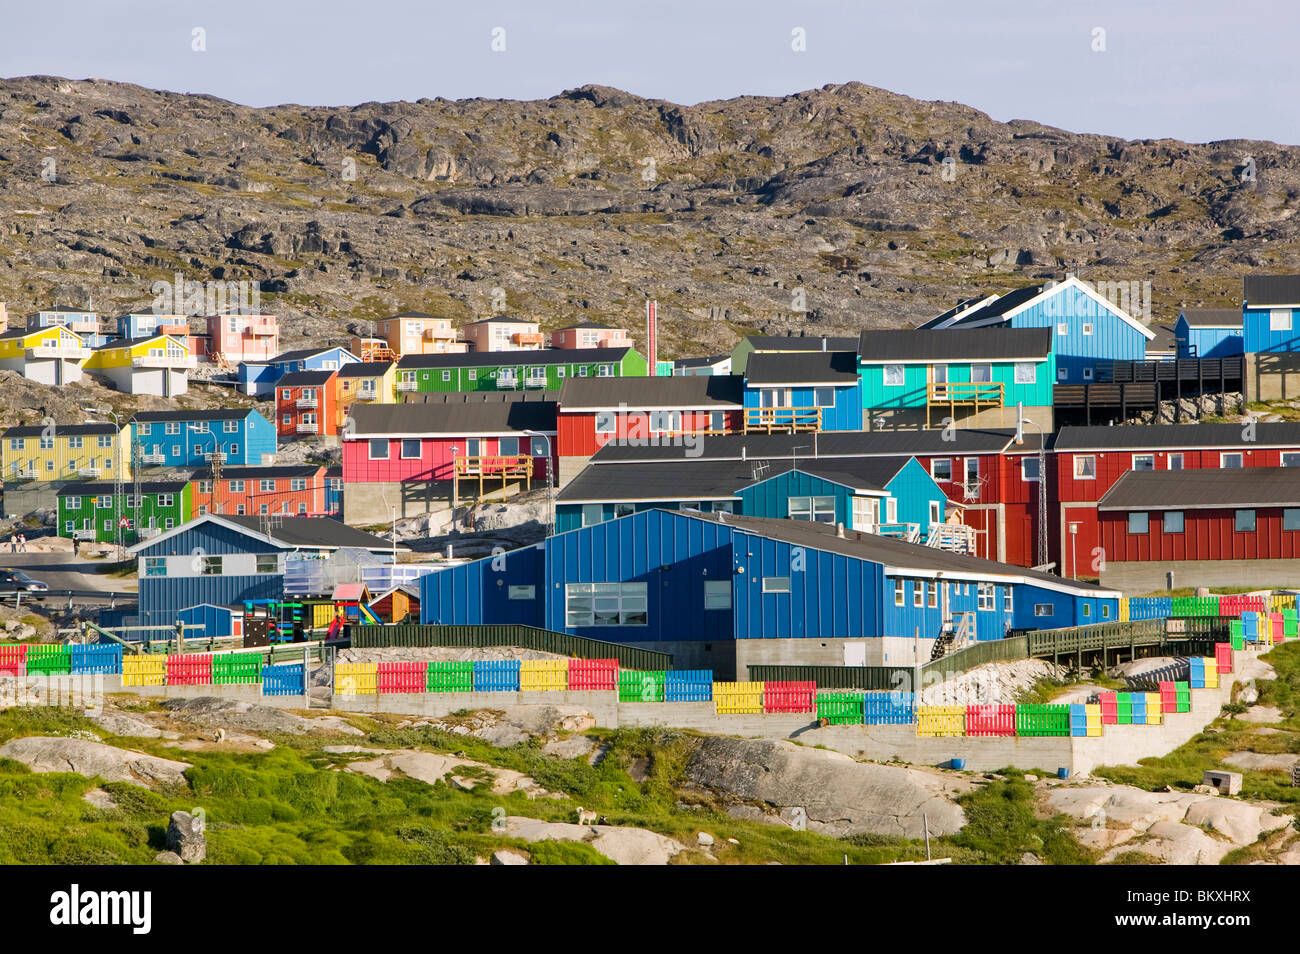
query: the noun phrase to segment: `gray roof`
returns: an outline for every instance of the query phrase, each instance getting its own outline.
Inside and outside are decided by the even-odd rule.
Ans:
[[[116,425],[109,423],[95,423],[93,424],[54,424],[53,431],[53,437],[70,436],[111,435],[119,433]],[[22,425],[9,428],[0,434],[0,438],[40,437],[44,432],[46,426],[39,424],[34,425]]]
[[[323,347],[285,351],[275,357],[246,363],[251,364],[277,364],[295,361],[300,361],[332,350],[341,350],[351,354],[344,345],[328,345]]]
[[[1243,277],[1242,296],[1245,304],[1250,307],[1266,307],[1276,305],[1300,305],[1300,275],[1263,275]]]
[[[843,538],[837,535],[837,527],[810,521],[751,517],[734,515],[691,514],[689,516],[734,527],[739,530],[815,549],[833,552],[903,570],[960,574],[964,576],[1008,576],[1020,578],[1030,583],[1041,583],[1093,596],[1115,593],[1092,584],[1070,580],[1050,574],[892,538],[845,529]]]
[[[1148,341],[1145,351],[1148,356],[1164,352],[1175,355],[1178,345],[1178,339],[1173,327],[1166,325],[1152,325],[1148,328],[1155,334],[1154,338]]]
[[[1099,501],[1098,510],[1152,510],[1227,509],[1239,507],[1300,507],[1300,472],[1295,468],[1272,467],[1266,468],[1247,467],[1236,469],[1212,469],[1137,471],[1127,471]]]
[[[398,367],[403,370],[443,368],[447,369],[475,367],[565,365],[576,364],[619,364],[631,350],[631,347],[615,348],[512,350],[506,351],[472,352],[453,354],[416,354],[403,356],[398,362]]]
[[[357,377],[382,376],[395,362],[387,361],[385,362],[353,362],[343,365],[337,372],[340,377]]]
[[[276,388],[321,385],[326,383],[337,374],[337,370],[304,370],[285,374],[276,381]]]
[[[314,477],[323,468],[322,464],[304,464],[302,465],[280,465],[260,467],[256,466],[223,467],[219,470],[221,479],[258,479]],[[212,472],[207,469],[195,470],[192,476],[193,480],[203,480],[212,479]]]
[[[56,496],[95,496],[115,494],[117,486],[114,481],[99,480],[66,484],[58,490]],[[174,479],[160,479],[141,480],[140,485],[141,493],[169,493],[180,494],[188,484],[188,479],[182,477]],[[128,496],[134,493],[135,482],[127,480],[123,486],[123,493]]]
[[[953,328],[965,328],[999,324],[1005,321],[1005,313],[1031,300],[1043,291],[1045,286],[1035,285],[1014,290],[1001,295],[991,302],[981,307],[970,308],[955,313],[951,310],[920,325],[922,329]]]
[[[755,353],[773,352],[820,351],[850,351],[856,349],[857,339],[853,337],[835,336],[824,337],[820,336],[797,336],[751,335],[743,340],[749,343]]]
[[[958,429],[948,432],[937,429],[901,431],[837,431],[791,434],[743,434],[699,436],[697,446],[637,446],[609,443],[596,452],[592,460],[599,463],[654,460],[721,459],[774,459],[797,458],[802,462],[813,459],[873,456],[961,456],[1001,453],[1013,444],[1016,431],[1008,429]],[[1023,450],[1037,450],[1037,436],[1027,428]]]
[[[221,408],[220,409],[163,411],[152,411],[138,412],[132,416],[131,421],[140,422],[175,421],[230,420],[241,420],[252,413],[257,413],[253,409]]]
[[[750,355],[747,361],[745,377],[750,386],[778,385],[816,385],[839,386],[856,384],[858,380],[856,348],[851,350],[805,352],[785,354],[761,352]]]
[[[1062,427],[1057,433],[1054,448],[1058,452],[1160,449],[1195,449],[1204,448],[1246,450],[1256,447],[1300,447],[1300,422],[1261,422],[1254,425],[1253,440],[1246,440],[1250,433],[1242,423],[1202,423],[1192,424]]]
[[[389,550],[393,541],[361,531],[339,521],[322,517],[277,517],[281,525],[269,528],[269,536],[281,546],[324,549],[357,548],[376,550]],[[257,533],[262,533],[261,520],[256,516],[231,516],[221,515],[218,519],[235,524]]]
[[[556,428],[556,404],[554,400],[470,401],[418,402],[399,404],[353,404],[350,411],[354,434],[359,437],[393,435],[418,436],[500,434],[516,435],[528,430],[554,434]]]
[[[522,318],[499,314],[467,323],[473,325],[491,323],[510,323],[537,324],[538,322],[532,319]]]
[[[1241,328],[1243,323],[1243,314],[1241,310],[1236,308],[1206,308],[1194,309],[1186,308],[1181,311],[1181,315],[1191,327],[1230,327]]]
[[[652,408],[658,410],[685,408],[715,408],[722,409],[743,407],[744,380],[739,376],[710,375],[706,376],[683,376],[567,378],[560,392],[560,405],[562,410],[598,408],[615,408],[624,403],[630,408]]]
[[[985,330],[978,336],[968,336],[949,329],[870,330],[860,333],[858,351],[864,360],[873,363],[896,361],[957,361],[1041,359],[1050,355],[1052,344],[1052,328],[1009,328],[993,327]]]
[[[674,368],[705,367],[716,365],[729,360],[731,356],[728,352],[724,354],[674,359]]]

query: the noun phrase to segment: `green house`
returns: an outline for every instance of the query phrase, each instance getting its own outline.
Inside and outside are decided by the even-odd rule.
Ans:
[[[124,492],[118,496],[114,482],[98,481],[67,485],[58,492],[58,534],[64,537],[101,542],[117,542],[118,526],[122,523],[122,541],[129,545],[167,531],[187,521],[191,514],[191,483],[185,479],[141,481],[139,501],[135,496],[135,486],[130,480],[123,484]]]
[[[858,364],[864,412],[868,412],[873,425],[942,427],[948,419],[957,427],[1015,426],[1017,405],[1046,432],[1052,430],[1053,389],[1056,375],[1052,328],[988,328],[973,332],[966,330],[874,330],[861,332],[858,347]]]
[[[589,349],[553,349],[407,355],[398,362],[396,385],[399,396],[404,392],[436,392],[520,390],[559,390],[567,377],[616,377],[647,376],[647,360],[631,348],[594,348]]]

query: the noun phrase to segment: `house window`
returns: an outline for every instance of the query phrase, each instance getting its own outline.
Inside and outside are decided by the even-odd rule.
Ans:
[[[894,605],[900,607],[905,605],[905,582],[899,578],[894,581]]]
[[[669,432],[674,433],[681,430],[681,411],[652,411],[650,415],[650,431],[655,432]]]
[[[403,439],[401,442],[400,453],[402,459],[419,459],[422,457],[421,446],[421,441],[418,439]]]
[[[241,503],[236,506],[236,515],[246,515],[246,504]]]
[[[722,432],[726,430],[725,413],[721,411],[714,411],[709,413],[709,429],[716,432]]]
[[[904,370],[903,365],[899,364],[884,365],[883,374],[883,380],[884,386],[902,386],[904,383]]]
[[[302,478],[293,478],[291,481],[291,491],[306,491],[306,480]]]
[[[991,383],[992,379],[992,366],[989,364],[973,364],[970,371],[972,383]]]
[[[292,400],[292,390],[287,388],[281,390],[281,396],[282,400],[287,402]]]
[[[82,449],[84,444],[83,438],[80,436],[71,436],[69,439],[69,449]]]
[[[617,427],[617,416],[615,412],[611,411],[602,411],[595,414],[595,428],[597,434],[612,434],[616,433]]]
[[[570,628],[598,626],[645,626],[647,622],[647,584],[643,582],[627,583],[586,583],[566,584],[566,626]]]
[[[1037,365],[1032,362],[1016,362],[1014,372],[1014,380],[1017,385],[1031,385],[1036,384],[1036,377]]]
[[[307,506],[305,502],[299,502],[298,507],[298,516],[305,516],[307,513]],[[288,512],[288,505],[286,502],[285,507],[286,512]]]
[[[82,503],[82,498],[79,496],[65,498],[65,508],[71,510],[77,510],[81,509]]]
[[[635,504],[621,502],[615,503],[613,513],[615,518],[618,518],[634,514],[636,510]]]
[[[886,518],[885,523],[891,525],[898,523],[897,510],[897,499],[891,496],[885,499]]]
[[[1163,516],[1163,532],[1168,533],[1182,533],[1184,530],[1184,513],[1181,511],[1166,511]]]
[[[977,599],[977,610],[991,610],[995,609],[995,603],[996,591],[993,584],[983,583],[978,584]]]
[[[514,457],[519,455],[519,438],[515,437],[509,437],[498,439],[498,456],[507,457]]]
[[[1094,327],[1092,323],[1084,323],[1082,326],[1082,332],[1084,336],[1089,336],[1093,335],[1094,331]]]
[[[788,518],[793,519],[829,523],[833,523],[835,519],[835,496],[790,496],[788,500]]]
[[[931,476],[936,481],[952,481],[952,459],[942,458],[931,460]]]
[[[159,493],[157,496],[157,506],[161,508],[168,508],[174,506],[174,495],[170,493]]]
[[[113,504],[111,496],[98,496],[96,499],[96,507],[99,509],[110,509]]]
[[[589,526],[603,522],[603,507],[599,504],[588,504],[582,506],[581,516],[582,520],[582,526]]]
[[[51,436],[40,436],[38,444],[39,449],[46,450],[54,449],[54,438]]]
[[[913,581],[913,607],[922,607],[924,598],[923,590],[925,586],[925,581]]]
[[[145,560],[145,575],[148,577],[158,577],[166,575],[166,558],[162,557],[147,557]]]
[[[939,501],[929,501],[929,520],[931,524],[937,524],[942,522],[941,505]]]
[[[239,445],[236,443],[231,443],[229,446],[228,454],[233,457],[237,456],[239,453]]]
[[[168,530],[172,529],[175,525],[174,519],[169,517],[170,518],[165,518],[164,525],[164,529]]]
[[[969,486],[973,486],[978,482],[979,476],[979,460],[975,457],[969,457],[964,459],[964,465],[965,483]]]
[[[276,489],[276,481],[273,479],[261,479],[259,482],[259,489],[261,493],[274,492]]]
[[[730,581],[724,580],[720,581],[704,581],[704,610],[730,610],[732,606],[732,589]]]
[[[762,582],[762,593],[767,594],[790,594],[790,577],[763,577]]]
[[[578,377],[588,377],[588,366],[583,365],[578,367]]]
[[[100,448],[111,448],[112,444],[112,437],[109,435],[102,435],[97,438],[97,446]]]
[[[937,608],[938,590],[938,582],[930,581],[925,582],[927,608]]]
[[[1132,512],[1128,514],[1128,528],[1127,532],[1132,535],[1145,534],[1149,533],[1149,516],[1147,512]]]
[[[691,501],[683,501],[679,502],[678,509],[681,511],[685,511],[702,512],[702,502],[697,500]]]
[[[369,460],[385,460],[389,459],[389,444],[387,439],[371,439],[368,441],[369,447]]]
[[[1065,368],[1058,368],[1057,375],[1058,373],[1058,381],[1064,381],[1068,379],[1068,370]]]
[[[223,433],[238,433],[239,427],[239,422],[235,420],[228,420],[223,423]]]
[[[1153,454],[1132,455],[1132,470],[1137,471],[1153,471],[1155,468],[1155,459]]]
[[[1081,608],[1083,617],[1087,618],[1091,616],[1091,604],[1084,603]]]
[[[530,442],[529,455],[535,458],[543,458],[548,456],[548,438],[544,437],[531,437]]]
[[[243,493],[245,490],[245,482],[243,479],[229,480],[229,488],[231,493]]]
[[[1283,512],[1283,531],[1296,531],[1300,530],[1300,508],[1285,508]]]
[[[164,433],[167,435],[176,435],[180,433],[180,426],[179,422],[167,422],[164,426]]]
[[[1013,612],[1013,595],[1011,586],[1007,586],[1003,588],[1003,609],[1005,613],[1010,614]]]
[[[1282,452],[1280,463],[1282,467],[1300,467],[1300,453],[1294,452]]]
[[[1292,330],[1292,317],[1290,309],[1269,309],[1269,331],[1288,331]]]
[[[1050,617],[1054,616],[1054,605],[1049,603],[1036,603],[1034,606],[1034,617]]]
[[[607,377],[612,376],[613,370],[611,365],[604,364],[599,366],[598,371],[598,377]]]
[[[443,382],[450,382],[451,378],[451,374],[450,370],[443,370],[441,373],[441,378]]]
[[[25,450],[25,439],[11,439],[9,442],[9,446],[11,450]]]
[[[260,554],[256,556],[256,573],[260,574],[273,573],[279,572],[279,559],[277,554]]]
[[[200,575],[222,575],[222,556],[216,556],[204,555],[200,557]]]
[[[1243,467],[1243,454],[1240,452],[1232,453],[1221,453],[1220,467],[1224,469],[1239,469]]]
[[[1082,376],[1084,381],[1092,381],[1094,376],[1094,369],[1090,367],[1083,368]]]
[[[507,587],[507,596],[508,600],[534,600],[536,591],[535,585],[511,585]]]
[[[1235,519],[1234,528],[1236,532],[1254,532],[1256,528],[1256,517],[1255,510],[1251,509],[1239,509],[1235,511]]]
[[[181,453],[181,449],[180,445],[171,445],[171,457],[179,457]]]
[[[814,404],[819,407],[833,407],[835,404],[834,389],[828,387],[814,388]]]
[[[1171,453],[1167,455],[1166,464],[1168,470],[1183,470],[1183,453]]]
[[[1040,478],[1040,461],[1038,457],[1026,457],[1022,459],[1022,481],[1038,481]]]
[[[734,502],[729,500],[724,501],[714,501],[712,505],[712,511],[715,513],[734,513]]]
[[[1062,322],[1057,324],[1056,329],[1058,336],[1068,336],[1069,327],[1068,323]]]
[[[1076,479],[1096,479],[1096,460],[1094,455],[1081,455],[1074,458],[1074,475]]]

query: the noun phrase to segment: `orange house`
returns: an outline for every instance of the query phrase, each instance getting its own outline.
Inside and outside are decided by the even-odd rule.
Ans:
[[[550,337],[551,347],[555,349],[580,349],[633,347],[633,342],[626,330],[596,322],[588,321],[551,332]]]
[[[275,384],[277,434],[281,437],[315,435],[333,436],[338,434],[342,418],[340,384],[337,370],[297,371],[283,376]]]

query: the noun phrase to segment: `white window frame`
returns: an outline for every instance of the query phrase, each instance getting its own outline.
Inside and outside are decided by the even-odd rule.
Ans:
[[[388,439],[384,438],[373,438],[368,440],[368,460],[391,460],[391,449]],[[382,444],[384,452],[382,456],[377,456],[375,452],[377,444]]]
[[[1096,468],[1097,460],[1096,455],[1075,455],[1073,459],[1073,467],[1074,479],[1079,480],[1096,480]],[[1082,473],[1080,465],[1085,461],[1091,461],[1091,473]]]
[[[1166,470],[1183,470],[1184,456],[1182,452],[1177,453],[1169,453],[1166,457]]]
[[[905,581],[901,579],[894,579],[894,606],[901,607],[905,605],[906,600],[905,585]]]
[[[765,576],[762,580],[761,590],[763,594],[787,595],[791,592],[790,577],[786,576],[773,576],[769,577]]]
[[[1287,308],[1281,309],[1269,309],[1269,331],[1292,331],[1292,314],[1291,309]]]
[[[729,580],[706,580],[704,584],[703,603],[704,610],[732,610],[732,586]]]
[[[1036,473],[1033,477],[1029,476],[1027,471],[1028,465],[1032,463],[1037,470],[1041,460],[1036,456],[1026,456],[1021,459],[1021,478],[1022,482],[1039,482],[1041,475]]]
[[[1092,381],[1094,377],[1094,369],[1091,367],[1086,367],[1083,369],[1082,376],[1084,381]]]
[[[1221,469],[1240,469],[1244,468],[1244,452],[1221,452],[1219,465]],[[1239,464],[1235,467],[1229,467],[1226,463],[1227,460],[1234,457],[1239,460]]]
[[[615,582],[611,583],[573,583],[565,585],[565,612],[566,628],[586,627],[643,627],[648,625],[648,585],[644,582]],[[608,618],[612,612],[614,619],[601,621],[602,614]]]
[[[933,458],[930,463],[930,475],[934,481],[952,482],[953,478],[953,462],[952,458]],[[948,469],[948,477],[941,477],[935,473],[936,465],[942,462],[946,464]]]
[[[1131,457],[1131,469],[1138,472],[1140,469],[1138,465],[1139,460],[1150,460],[1150,467],[1145,469],[1153,471],[1156,469],[1156,455],[1152,453],[1134,454]]]
[[[1016,362],[1014,368],[1014,383],[1018,385],[1035,385],[1037,382],[1037,363],[1033,362]]]
[[[970,383],[977,384],[993,383],[993,367],[991,363],[975,363],[970,366]]]
[[[1068,336],[1069,326],[1067,322],[1059,322],[1056,326],[1056,332],[1058,336]]]
[[[401,439],[399,447],[400,460],[418,460],[422,459],[422,442],[417,438],[415,439]],[[407,454],[407,444],[414,444],[416,449],[416,454]]]
[[[791,496],[787,498],[787,517],[791,519],[827,523],[835,523],[835,497],[831,495],[811,495],[809,496]]]
[[[1092,336],[1094,333],[1094,324],[1089,322],[1087,323],[1083,323],[1082,328],[1082,334],[1085,336]]]
[[[905,385],[905,374],[904,365],[900,364],[887,364],[883,366],[883,386],[888,387],[900,387]],[[891,378],[896,378],[896,380],[891,380]]]

